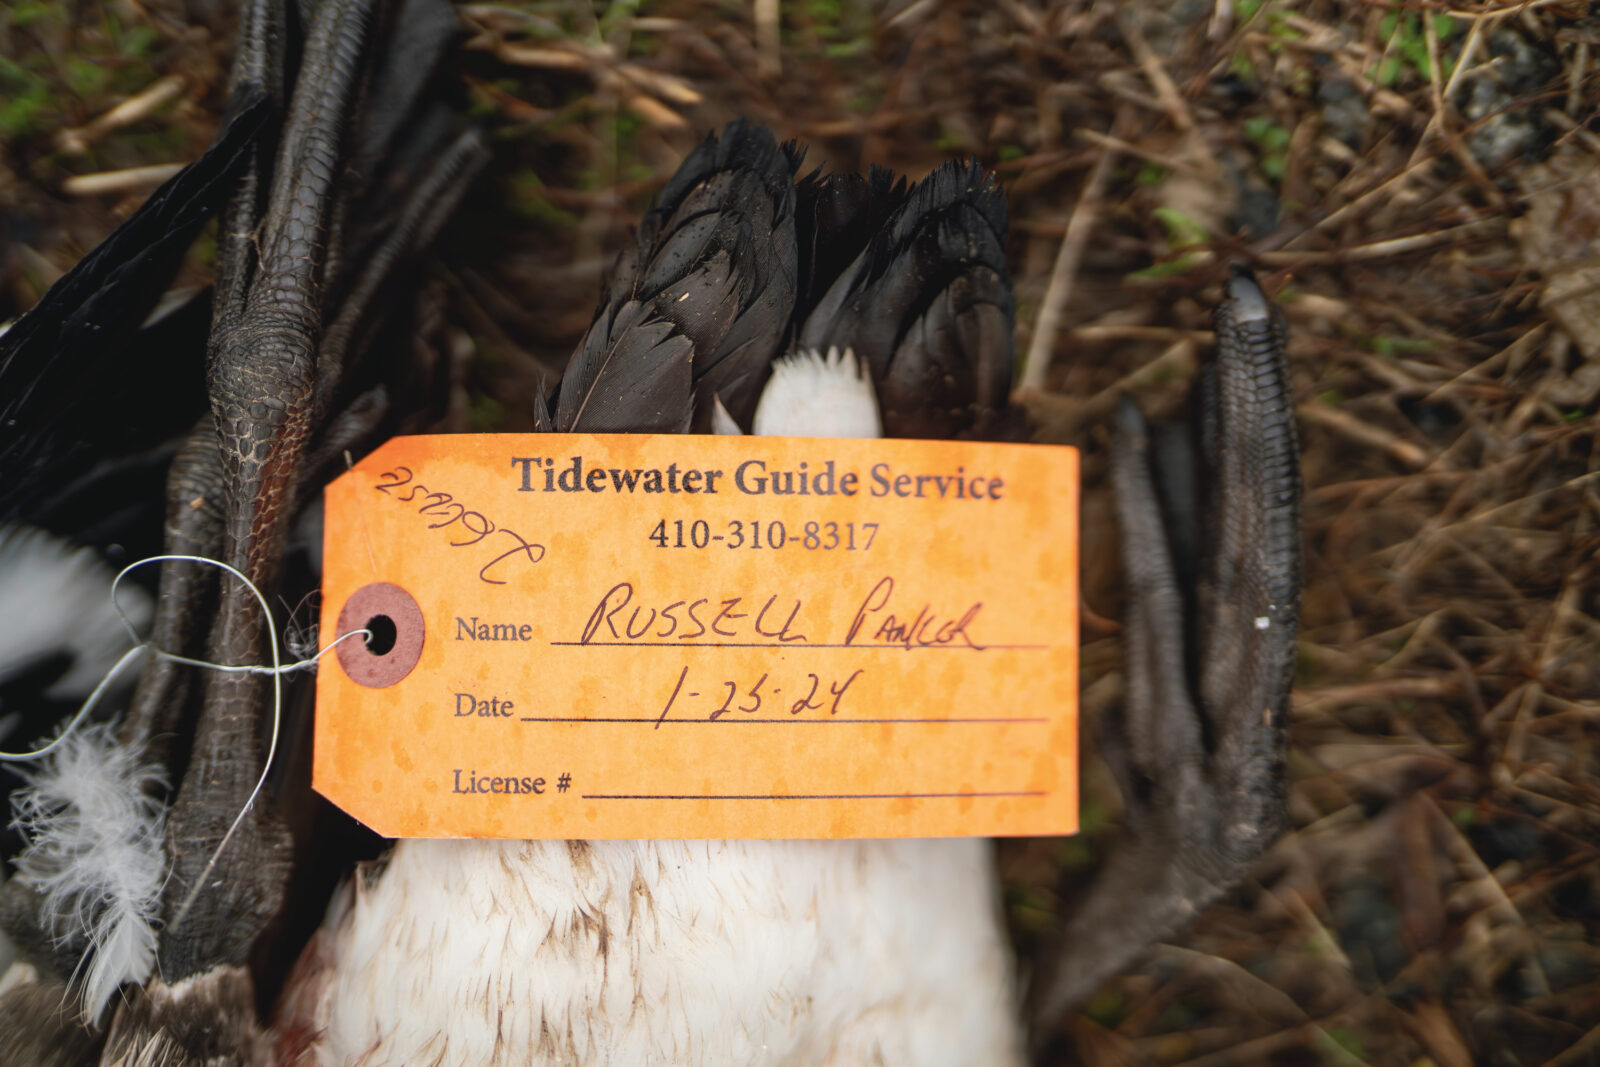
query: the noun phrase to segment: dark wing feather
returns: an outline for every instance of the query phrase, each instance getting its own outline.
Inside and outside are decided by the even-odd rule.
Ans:
[[[200,379],[201,353],[184,346],[166,352],[144,351],[142,359],[130,359],[124,343],[154,308],[199,229],[220,206],[250,154],[271,109],[264,97],[257,97],[237,114],[208,150],[162,186],[112,234],[55,283],[38,303],[0,338],[0,519],[16,517],[27,501],[66,482],[101,456],[142,449],[185,428],[204,407],[176,410],[169,393],[171,380],[190,382]]]
[[[594,322],[569,366],[557,399],[555,427],[563,431],[605,428],[613,430],[689,426],[696,397],[717,394],[737,419],[748,422],[771,363],[784,341],[795,302],[797,269],[794,174],[799,154],[779,146],[768,130],[738,120],[701,143],[684,161],[641,224],[633,247],[621,256]],[[687,347],[673,344],[657,328],[664,324],[684,339]],[[687,360],[687,387],[682,369],[668,364],[671,358]],[[635,328],[649,331],[638,341],[629,336]]]
[[[1005,405],[1011,381],[1013,304],[1004,248],[1006,217],[1004,197],[996,182],[974,162],[946,164],[915,186],[890,219],[810,310],[799,332],[798,345],[812,348],[851,347],[870,367],[878,388],[886,435],[944,437],[985,432]]]
[[[586,375],[593,386],[584,392],[562,390],[553,426],[559,432],[686,432],[692,412],[693,394],[690,371],[692,344],[669,323],[653,315],[650,305],[629,301],[616,309],[605,307],[572,360],[573,368]]]
[[[866,176],[852,173],[823,176],[819,169],[801,179],[796,185],[800,288],[794,317],[799,323],[807,322],[838,279],[859,260],[874,235],[885,227],[907,199],[910,190],[906,179],[874,164]],[[838,288],[834,295],[835,303],[848,291],[848,286]],[[836,310],[822,312],[820,319],[830,319]]]

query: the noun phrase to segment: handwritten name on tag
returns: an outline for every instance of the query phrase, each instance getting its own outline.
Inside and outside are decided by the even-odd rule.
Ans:
[[[802,838],[1055,834],[1077,829],[1077,452],[1068,448],[959,442],[547,434],[419,437],[392,439],[326,490],[323,641],[365,628],[324,661],[317,684],[314,787],[379,833],[397,837],[649,838]]]

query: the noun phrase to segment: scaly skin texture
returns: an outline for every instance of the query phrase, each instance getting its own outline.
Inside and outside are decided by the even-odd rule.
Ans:
[[[243,312],[256,256],[254,242],[248,239],[260,218],[262,192],[268,180],[271,138],[254,148],[249,164],[225,206],[219,221],[218,251],[214,289],[214,325],[237,321]],[[229,84],[230,112],[239,100],[253,93],[264,93],[278,110],[283,104],[283,12],[276,0],[248,0],[241,9],[237,53]]]
[[[216,558],[222,553],[223,472],[215,422],[208,416],[191,433],[174,459],[168,478],[164,552]],[[257,253],[252,237],[262,212],[261,196],[267,180],[271,138],[265,136],[249,149],[249,158],[220,215],[216,270],[213,288],[213,327],[219,330],[243,317]],[[229,81],[229,114],[236,112],[242,101],[264,95],[275,110],[282,108],[284,10],[273,0],[249,0],[241,7],[237,54]],[[151,638],[156,647],[190,656],[204,656],[204,647],[195,647],[197,622],[208,616],[219,573],[203,564],[169,561],[162,565],[160,598]],[[182,719],[191,694],[191,670],[159,658],[146,667],[121,730],[124,742],[167,746],[168,736]]]
[[[215,428],[209,415],[192,430],[174,458],[168,474],[164,545],[165,554],[215,557],[221,552],[223,483]],[[189,656],[203,654],[197,629],[216,587],[216,570],[203,564],[168,560],[161,565],[160,589],[150,641],[155,647]],[[125,744],[165,747],[185,713],[193,675],[191,669],[158,657],[144,668],[120,732]]]
[[[369,8],[363,4],[324,6],[314,24],[279,155],[261,237],[261,261],[237,321],[217,326],[208,376],[224,481],[224,558],[262,590],[272,590],[311,428],[321,317],[320,292],[334,182],[339,173],[342,128],[359,63]],[[271,680],[260,675],[211,672],[206,678],[203,708],[189,764],[168,826],[174,865],[166,896],[167,930],[162,942],[161,973],[174,982],[216,964],[243,965],[251,946],[280,907],[289,860],[289,835],[268,804],[255,802],[229,838],[229,826],[250,797],[262,768],[263,711],[271,711]],[[241,665],[266,661],[265,622],[251,592],[236,580],[222,580],[218,627],[208,652],[213,662]],[[227,878],[213,878],[217,848],[228,849]]]
[[[1197,383],[1199,414],[1195,445],[1151,434],[1133,402],[1125,400],[1112,458],[1127,587],[1123,716],[1101,729],[1103,749],[1126,798],[1128,831],[1066,927],[1056,967],[1042,975],[1030,995],[1036,1042],[1046,1042],[1060,1016],[1157,940],[1179,928],[1241,880],[1284,827],[1285,716],[1292,673],[1301,586],[1298,449],[1282,319],[1247,273],[1236,273],[1217,316],[1218,355]]]

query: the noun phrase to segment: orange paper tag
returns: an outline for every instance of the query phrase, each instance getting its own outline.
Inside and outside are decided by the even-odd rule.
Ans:
[[[414,437],[391,440],[327,488],[322,632],[327,640],[366,627],[374,636],[343,641],[318,672],[314,787],[380,834],[397,837],[633,838],[807,838],[1055,834],[1077,829],[1077,454],[1072,448],[961,442],[548,434]]]

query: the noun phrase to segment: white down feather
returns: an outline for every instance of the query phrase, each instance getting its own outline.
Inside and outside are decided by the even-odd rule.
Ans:
[[[1020,1061],[1009,977],[1011,960],[1001,938],[989,842],[979,839],[831,841],[401,841],[383,871],[347,886],[301,962],[278,1029],[288,1054],[299,1035],[317,1035],[307,1061],[319,1064],[806,1065],[832,1064],[1001,1065]]]
[[[78,727],[36,765],[19,770],[28,783],[11,797],[15,821],[28,844],[16,860],[16,877],[45,896],[41,912],[54,918],[57,936],[87,935],[90,948],[74,979],[85,1019],[97,1019],[115,991],[125,982],[143,982],[152,972],[157,944],[156,922],[166,869],[164,847],[164,806],[151,793],[165,784],[161,770],[142,762],[139,750],[120,743],[111,724]]]

